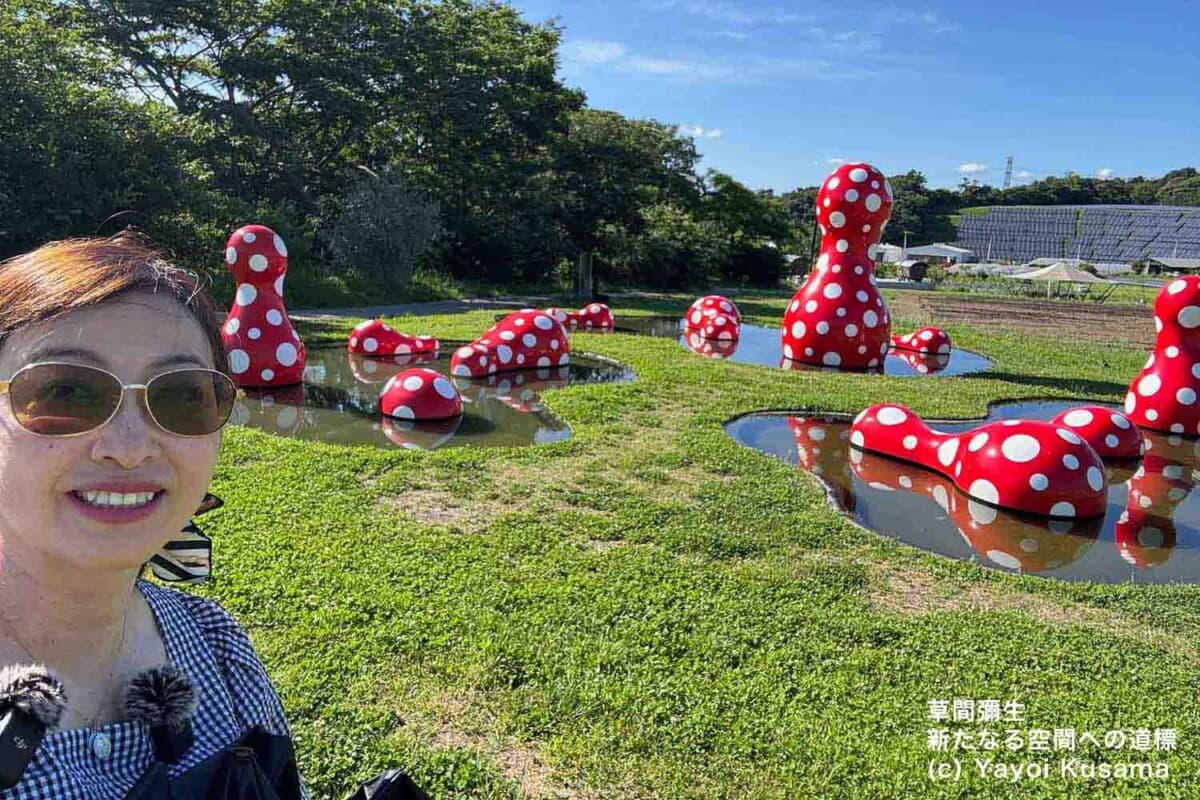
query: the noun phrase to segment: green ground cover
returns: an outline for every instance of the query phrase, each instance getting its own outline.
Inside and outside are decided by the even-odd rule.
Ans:
[[[222,601],[248,628],[283,696],[313,796],[341,798],[359,781],[389,766],[404,765],[435,797],[742,798],[1195,797],[1197,792],[1200,591],[1193,587],[1066,584],[1004,574],[930,555],[858,528],[828,507],[815,477],[738,445],[721,431],[721,421],[750,410],[817,408],[850,411],[887,399],[934,418],[981,415],[989,401],[1037,396],[1119,400],[1145,353],[950,329],[956,343],[995,358],[998,367],[984,376],[936,381],[776,370],[700,358],[669,339],[577,334],[572,347],[626,361],[640,377],[632,384],[576,386],[548,393],[545,402],[575,428],[571,441],[533,448],[420,452],[340,447],[283,439],[245,429],[228,429],[214,487],[227,505],[204,520],[215,541],[215,582],[199,591]],[[1001,727],[1092,730],[1176,728],[1179,746],[1172,754],[1080,750],[1106,761],[1166,760],[1173,774],[1168,781],[1075,780],[1055,777],[1016,784],[980,777],[967,759],[961,782],[932,783],[927,775],[928,700],[991,697],[1026,703],[1026,723]],[[393,321],[394,326],[470,339],[492,323],[492,311]],[[776,324],[787,297],[738,298],[743,315],[760,324]],[[342,339],[355,321],[300,325],[306,340]],[[691,300],[683,298],[619,305],[621,313],[681,312]],[[996,760],[1029,761],[1000,748]]]

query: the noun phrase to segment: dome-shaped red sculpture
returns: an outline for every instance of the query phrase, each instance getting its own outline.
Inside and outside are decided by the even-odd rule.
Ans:
[[[1081,406],[1065,410],[1054,418],[1050,423],[1068,428],[1085,440],[1102,458],[1121,459],[1137,458],[1143,453],[1144,441],[1141,431],[1121,412],[1100,406]]]
[[[457,350],[451,360],[451,375],[466,377],[481,377],[498,372],[567,365],[569,361],[570,346],[567,332],[562,324],[546,313],[535,309],[526,309],[509,315],[492,327],[481,337]]]
[[[551,316],[569,330],[584,329],[591,329],[608,330],[614,327],[614,317],[610,307],[602,303],[591,303],[577,311],[569,311],[555,307],[546,309],[545,313]]]
[[[930,326],[919,329],[909,334],[901,334],[893,336],[891,340],[892,347],[896,349],[913,351],[924,354],[950,354],[952,345],[949,335],[939,328]]]
[[[430,335],[412,336],[397,331],[385,322],[376,319],[363,322],[353,328],[348,338],[348,352],[373,357],[407,356],[415,354],[436,354],[439,348],[439,341]]]
[[[980,555],[1000,567],[1028,572],[1040,572],[1059,569],[1076,561],[1092,549],[1096,542],[1103,524],[1103,519],[1056,519],[1006,513],[969,497],[960,496],[952,479],[884,456],[853,450],[848,462],[856,476],[873,488],[888,491],[903,491],[927,495],[944,511],[966,542]]]
[[[434,370],[415,366],[392,377],[384,387],[379,396],[381,414],[389,417],[411,420],[438,420],[463,414],[463,405],[461,395],[449,378]]]
[[[895,404],[879,404],[862,411],[851,426],[851,444],[860,449],[909,461],[949,477],[965,494],[991,505],[1053,517],[1082,518],[1103,515],[1107,501],[1107,478],[1101,458],[1083,439],[1066,428],[1035,420],[1007,420],[990,423],[962,433],[953,434],[934,431],[910,410]]]
[[[685,327],[690,331],[695,331],[702,337],[727,341],[739,339],[741,318],[740,311],[730,299],[717,295],[707,295],[696,300],[689,309],[685,317]]]
[[[1153,352],[1145,366],[1134,380],[1126,396],[1125,410],[1134,424],[1155,430],[1192,436],[1200,434],[1200,293],[1200,276],[1185,276],[1172,281],[1159,292],[1154,307],[1157,336]]]
[[[222,339],[228,355],[232,377],[242,387],[275,387],[301,383],[306,359],[305,347],[288,319],[283,300],[283,285],[287,267],[287,249],[282,239],[270,228],[260,225],[247,225],[234,232],[227,242],[225,257],[235,281],[236,288],[234,304],[222,329]]]
[[[851,369],[873,369],[883,362],[891,342],[889,312],[876,286],[874,258],[892,203],[892,189],[881,172],[867,163],[844,164],[824,182],[817,195],[816,212],[822,235],[820,255],[813,271],[793,297],[783,317],[782,345],[785,358],[807,363]]]

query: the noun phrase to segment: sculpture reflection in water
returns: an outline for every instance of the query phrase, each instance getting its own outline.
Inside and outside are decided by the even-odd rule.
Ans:
[[[343,347],[311,349],[302,385],[247,390],[247,396],[236,405],[231,420],[234,424],[259,429],[273,434],[337,444],[430,449],[449,446],[525,446],[570,438],[570,427],[545,408],[540,393],[572,383],[623,382],[633,380],[633,373],[624,366],[582,357],[569,365],[494,375],[482,380],[451,379],[463,396],[466,414],[455,419],[432,421],[388,420],[379,411],[380,388],[390,379],[419,363],[445,375],[449,370],[449,355],[433,358],[423,355],[371,358],[346,353]]]
[[[935,553],[1003,569],[1066,579],[1105,582],[1195,583],[1200,573],[1200,472],[1200,442],[1144,430],[1148,448],[1142,459],[1104,460],[1109,487],[1105,515],[1088,520],[1056,519],[1002,510],[958,491],[951,480],[910,463],[856,450],[850,446],[850,415],[754,414],[726,423],[726,431],[744,445],[763,451],[814,473],[824,482],[831,501],[867,528]],[[1037,415],[1048,419],[1071,404],[1047,404]],[[953,424],[963,430],[978,426],[980,421]],[[989,419],[1005,418],[1005,413],[989,415]]]
[[[693,352],[710,358],[727,359],[736,353],[739,343],[738,339],[725,340],[705,338],[696,329],[687,329],[685,333],[687,345]]]

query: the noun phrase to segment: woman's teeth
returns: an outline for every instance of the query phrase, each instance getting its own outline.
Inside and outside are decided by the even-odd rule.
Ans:
[[[84,491],[75,493],[75,495],[89,504],[103,506],[138,506],[147,504],[153,500],[155,492],[120,493],[103,491]]]

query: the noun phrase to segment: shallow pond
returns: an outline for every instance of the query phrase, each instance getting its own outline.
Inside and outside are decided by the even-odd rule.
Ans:
[[[616,317],[616,331],[668,338],[677,338],[682,346],[702,355],[741,363],[756,364],[793,370],[814,370],[837,371],[834,367],[820,367],[783,358],[780,330],[744,323],[740,326],[740,338],[732,342],[705,339],[686,328],[683,318],[672,316],[653,316],[649,317]],[[949,355],[925,355],[911,351],[892,349],[886,358],[881,371],[885,375],[904,376],[954,376],[982,372],[993,366],[993,362],[985,356],[955,347]]]
[[[1109,485],[1106,515],[1093,520],[1056,520],[1004,511],[975,501],[958,491],[950,480],[916,466],[849,447],[850,415],[797,412],[750,414],[727,422],[724,430],[738,442],[817,474],[826,485],[832,502],[866,528],[934,553],[1008,571],[1030,573],[1066,580],[1112,583],[1195,583],[1200,575],[1200,470],[1200,442],[1143,430],[1149,449],[1141,460],[1106,463]],[[941,431],[960,432],[994,420],[1019,418],[1048,420],[1081,402],[1038,402],[994,405],[985,420],[930,423]]]
[[[449,376],[450,357],[459,342],[443,342],[443,355],[431,360],[372,358],[349,354],[343,345],[308,349],[303,385],[270,390],[246,389],[246,397],[235,407],[231,423],[284,436],[347,445],[433,449],[438,447],[523,446],[564,440],[572,435],[569,427],[541,404],[542,391],[572,384],[627,382],[635,379],[632,371],[623,365],[573,353],[568,366],[496,374],[482,380],[451,378],[463,396],[465,413],[460,417],[445,421],[417,422],[386,418],[378,413],[378,395],[389,378],[413,366],[429,367]]]

